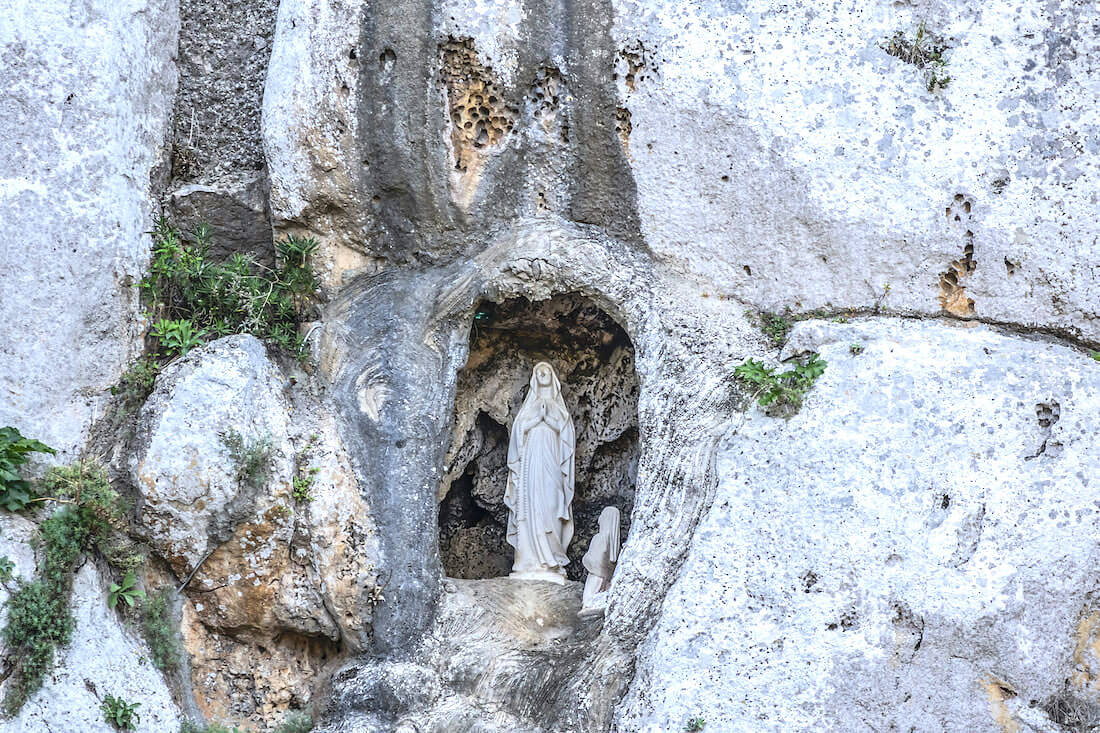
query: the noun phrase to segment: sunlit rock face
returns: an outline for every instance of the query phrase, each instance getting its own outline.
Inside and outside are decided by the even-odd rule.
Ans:
[[[786,595],[756,597],[754,586],[805,575],[822,533],[857,547],[868,537],[905,544],[947,526],[972,533],[994,513],[964,498],[933,528],[921,502],[899,508],[890,537],[870,518],[810,527],[782,554],[759,535],[811,521],[793,503],[738,514],[738,526],[708,529],[720,497],[745,469],[729,452],[753,430],[767,431],[775,445],[753,477],[754,486],[777,486],[784,476],[874,464],[877,490],[902,493],[915,474],[934,484],[941,469],[911,454],[953,441],[929,399],[899,415],[882,399],[864,404],[869,435],[882,422],[898,426],[856,455],[836,454],[825,436],[846,435],[844,401],[864,386],[846,362],[874,364],[879,343],[909,342],[914,362],[875,381],[878,395],[947,377],[924,351],[949,353],[978,369],[990,339],[1030,354],[1038,346],[1012,333],[956,332],[945,318],[1000,323],[1070,339],[1061,347],[1090,379],[1079,349],[1097,341],[1096,221],[1089,213],[1097,168],[1081,30],[1095,20],[1091,8],[1021,3],[979,8],[946,2],[919,10],[898,4],[580,2],[556,9],[503,3],[423,2],[383,8],[352,0],[341,4],[282,4],[262,117],[275,230],[317,235],[328,304],[318,351],[345,442],[380,532],[388,595],[375,618],[375,677],[404,686],[396,661],[434,666],[411,652],[443,602],[445,572],[485,577],[506,572],[508,551],[499,540],[500,455],[521,384],[522,344],[478,332],[479,304],[580,295],[590,299],[628,334],[637,378],[637,470],[628,530],[604,625],[583,652],[588,663],[556,681],[573,696],[571,705],[532,711],[517,703],[505,711],[528,728],[545,730],[678,729],[693,715],[739,730],[849,729],[859,710],[908,706],[895,721],[951,721],[979,731],[1024,720],[1007,666],[981,662],[988,640],[959,630],[944,654],[977,659],[962,671],[933,661],[919,670],[935,703],[911,702],[876,683],[861,686],[879,651],[857,661],[832,640],[873,614],[830,608],[831,619],[805,628],[797,642],[833,695],[786,715],[714,709],[723,695],[752,683],[753,711],[787,709],[760,680],[783,674],[786,685],[802,679],[766,656],[758,674],[724,672],[692,694],[671,695],[700,669],[691,640],[713,634],[759,650],[782,638],[786,621],[756,624],[723,615],[723,596],[784,619]],[[731,373],[745,358],[778,357],[743,314],[752,307],[840,317],[867,331],[863,363],[842,343],[815,343],[830,364],[819,388],[834,401],[785,422],[756,413]],[[1021,375],[980,381],[953,406],[952,423],[967,434],[1001,422],[1055,429],[1066,408],[1044,399],[991,408]],[[1003,632],[1046,648],[1036,704],[1054,694],[1064,640],[1076,632],[1084,596],[1067,593],[1058,601],[1078,607],[1058,624],[1028,616]],[[932,625],[928,601],[856,584],[851,592],[882,613],[868,622],[872,637]],[[936,568],[944,558],[901,553],[887,564],[933,595],[959,593],[960,610],[943,628],[981,626],[986,616]],[[1036,460],[1067,460],[1067,475],[1090,475],[1088,450],[1072,454],[1051,437],[1014,457],[1014,491],[1047,501]],[[926,70],[887,52],[888,38],[916,33],[922,22],[945,46],[950,84],[930,92]],[[1090,591],[1086,558],[1053,553],[1046,577],[1073,577]],[[334,699],[328,724],[370,719],[372,712],[345,695]],[[805,446],[807,466],[794,461],[800,421],[809,419],[824,443]],[[429,725],[428,704],[408,705],[412,723]],[[487,368],[491,354],[509,354],[514,367]],[[722,556],[722,564],[693,570],[704,552]],[[986,527],[975,541],[977,558],[996,532]],[[479,711],[492,692],[482,690],[469,705]],[[717,645],[716,659],[745,659]],[[607,372],[624,390],[626,369]],[[909,474],[881,470],[907,464]]]
[[[12,425],[73,457],[87,438],[89,425],[104,413],[108,390],[139,351],[143,327],[135,285],[148,261],[155,189],[153,178],[161,158],[177,71],[173,60],[178,22],[176,3],[165,0],[142,2],[92,5],[48,2],[6,7],[0,27],[0,220],[4,221],[6,242],[0,252],[0,424]]]
[[[1098,700],[1095,499],[1098,318],[1098,130],[1092,50],[1100,17],[1093,3],[1027,1],[970,3],[583,0],[555,5],[488,0],[291,0],[67,5],[45,0],[0,22],[0,67],[8,70],[0,118],[0,203],[11,246],[0,247],[0,419],[75,455],[146,328],[134,284],[144,272],[151,219],[163,210],[186,226],[208,218],[220,246],[270,259],[273,236],[316,236],[320,296],[311,313],[308,368],[271,357],[256,340],[234,336],[199,349],[166,369],[143,412],[131,455],[110,459],[134,493],[143,539],[184,594],[182,630],[191,672],[180,698],[208,718],[268,730],[289,710],[311,705],[326,730],[674,731],[701,717],[709,730],[1051,730]],[[548,591],[505,583],[509,550],[499,542],[501,449],[533,358],[560,362],[584,466],[576,512],[583,525],[607,502],[622,509],[624,543],[603,619],[574,620],[579,585]],[[761,412],[732,372],[749,357],[769,361],[813,350],[829,364],[799,413],[786,422]],[[271,438],[270,482],[244,487],[219,432]],[[759,308],[808,315],[781,354],[745,313]],[[930,38],[945,63],[932,69],[890,52],[897,36]],[[60,678],[92,718],[79,682],[96,661],[79,653]],[[317,467],[313,502],[293,499],[294,479]],[[32,561],[24,542],[11,553],[22,576]]]
[[[1094,651],[1100,500],[1093,462],[1100,446],[1100,365],[1081,352],[1057,343],[1022,339],[982,328],[872,318],[845,324],[809,322],[797,326],[787,351],[813,349],[830,363],[799,414],[786,423],[753,411],[718,445],[718,491],[698,528],[680,576],[665,599],[661,619],[642,647],[635,678],[616,716],[620,731],[673,729],[696,715],[718,730],[1055,730],[1061,719],[1043,709],[1071,682],[1069,703],[1094,696],[1099,659]]]
[[[263,724],[310,703],[314,682],[343,655],[366,646],[377,590],[375,530],[329,415],[270,359],[263,344],[252,336],[231,336],[192,351],[161,374],[139,420],[131,479],[140,494],[140,520],[151,546],[187,584],[183,612],[183,639],[190,658],[191,684],[198,707],[207,717]],[[243,458],[233,449],[231,436],[240,436],[244,449],[262,453],[257,462],[262,476],[242,475]],[[293,481],[310,478],[309,499],[294,497]]]

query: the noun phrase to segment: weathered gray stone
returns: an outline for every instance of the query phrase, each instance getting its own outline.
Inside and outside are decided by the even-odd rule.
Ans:
[[[660,620],[641,650],[636,677],[617,715],[617,731],[678,730],[691,715],[706,718],[707,728],[726,731],[853,730],[1059,730],[1034,704],[1057,695],[1068,678],[1080,691],[1100,669],[1094,646],[1100,541],[1095,463],[1100,447],[1100,365],[1071,347],[947,323],[874,319],[844,324],[809,322],[797,325],[789,350],[818,350],[829,364],[798,414],[788,421],[767,417],[755,408],[723,438],[718,454],[719,489],[696,534],[681,575],[665,599]],[[1028,715],[1046,723],[1031,728]]]
[[[239,464],[231,455],[225,440],[235,434],[249,447],[267,443],[270,458],[264,467],[272,484],[289,494],[293,467],[293,450],[289,443],[289,414],[284,390],[288,383],[268,358],[263,344],[250,335],[227,337],[194,350],[164,370],[141,413],[138,430],[139,443],[131,459],[131,480],[142,494],[139,519],[157,552],[184,578],[215,547],[229,539],[238,523],[267,507],[257,503],[268,496],[268,486],[255,486],[238,478]]]
[[[139,348],[142,331],[137,290],[131,287],[141,276],[147,260],[152,216],[150,175],[160,159],[176,76],[173,60],[178,22],[175,2],[156,0],[120,3],[6,2],[0,4],[0,211],[6,241],[0,253],[0,424],[10,424],[70,455],[85,441],[89,424],[102,410],[108,391]]]
[[[240,179],[235,179],[231,185],[208,185],[192,184],[181,187],[170,194],[170,213],[173,224],[184,232],[192,232],[200,225],[208,225],[211,235],[210,256],[216,259],[223,259],[234,253],[251,254],[261,263],[269,267],[274,266],[274,249],[270,220],[267,209],[267,195],[263,176],[254,175]]]
[[[179,86],[174,104],[172,139],[172,177],[178,186],[190,183],[242,190],[250,176],[262,176],[265,163],[260,132],[260,113],[267,65],[271,54],[278,0],[229,0],[212,4],[203,0],[179,0]]]
[[[922,9],[893,3],[663,3],[646,0],[587,1],[556,9],[504,2],[424,2],[397,6],[283,3],[266,95],[264,137],[272,172],[275,226],[319,234],[328,285],[339,286],[341,273],[368,271],[386,262],[437,261],[482,249],[488,231],[522,217],[551,213],[598,226],[617,238],[643,244],[667,267],[699,281],[701,287],[767,309],[887,309],[894,312],[957,315],[1010,322],[1100,341],[1095,294],[1100,287],[1092,256],[1100,231],[1091,213],[1100,149],[1084,141],[1098,138],[1082,30],[1095,27],[1098,9],[1087,3],[1046,4],[1031,0],[983,9],[946,1]],[[898,30],[913,36],[921,22],[948,41],[947,88],[927,92],[923,71],[880,48]],[[483,127],[482,115],[493,122],[480,142],[461,131]],[[475,96],[497,99],[475,114]]]

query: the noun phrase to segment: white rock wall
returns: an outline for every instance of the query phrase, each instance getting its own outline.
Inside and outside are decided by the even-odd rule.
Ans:
[[[708,731],[986,731],[1011,730],[1042,711],[1028,706],[1058,693],[1067,677],[1082,687],[1094,679],[1098,661],[1090,645],[1100,556],[1100,489],[1094,463],[1100,449],[1100,364],[1065,346],[1004,336],[984,328],[948,327],[936,323],[871,320],[847,324],[808,322],[797,326],[791,347],[818,350],[829,364],[798,415],[788,422],[753,411],[729,430],[718,450],[718,493],[696,532],[692,550],[664,604],[660,620],[642,648],[635,680],[618,713],[619,731],[678,731],[692,715],[705,718]]]
[[[148,259],[151,222],[150,175],[160,156],[174,89],[177,10],[173,0],[88,0],[72,3],[1,0],[0,5],[0,217],[4,230],[0,261],[0,424],[9,424],[67,453],[79,447],[107,392],[137,350],[141,329],[136,284]]]
[[[963,282],[979,318],[1043,326],[1100,339],[1100,274],[1095,193],[1100,182],[1100,111],[1095,64],[1100,8],[1089,2],[1027,0],[968,3],[937,0],[928,3],[735,1],[663,3],[646,0],[616,0],[614,34],[623,48],[644,47],[644,66],[629,89],[625,62],[620,62],[619,88],[632,125],[629,148],[645,242],[670,266],[692,273],[717,291],[766,308],[870,307],[926,313],[939,313],[939,275],[973,243],[976,268]],[[928,93],[920,70],[885,53],[879,45],[899,29],[912,36],[922,20],[950,43],[946,69],[952,80],[945,90]],[[972,208],[957,221],[947,211],[960,193]]]

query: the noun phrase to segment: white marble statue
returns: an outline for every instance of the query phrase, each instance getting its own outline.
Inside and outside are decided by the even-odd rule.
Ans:
[[[529,391],[512,425],[507,460],[509,472],[504,501],[509,510],[506,539],[515,549],[512,577],[565,583],[566,551],[573,535],[574,458],[575,438],[573,423],[562,398],[559,379],[550,364],[541,361],[533,368]]]
[[[598,521],[598,533],[594,535],[582,560],[583,565],[588,572],[582,595],[582,613],[601,613],[607,603],[605,593],[609,587],[617,563],[620,546],[620,512],[615,506],[608,506],[603,509]]]

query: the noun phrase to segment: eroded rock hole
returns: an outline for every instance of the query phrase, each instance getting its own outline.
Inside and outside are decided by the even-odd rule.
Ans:
[[[596,531],[599,514],[606,505],[620,509],[622,540],[627,538],[634,495],[639,448],[637,414],[638,387],[633,347],[625,331],[609,316],[585,297],[570,293],[537,303],[520,298],[498,303],[484,302],[475,311],[468,361],[458,376],[453,434],[439,493],[439,537],[442,562],[447,576],[474,579],[504,576],[510,572],[514,552],[505,539],[507,509],[502,502],[508,478],[507,453],[509,429],[527,391],[532,368],[541,360],[552,363],[562,382],[562,393],[576,429],[575,496],[573,506],[575,535],[568,549],[570,579],[583,580],[585,573],[579,561]]]

